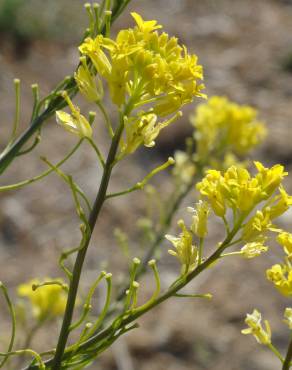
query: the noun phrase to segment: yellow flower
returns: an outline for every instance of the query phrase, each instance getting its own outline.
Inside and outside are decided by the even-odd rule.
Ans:
[[[244,258],[250,259],[258,256],[262,254],[260,253],[266,252],[268,249],[268,247],[263,245],[263,243],[261,242],[250,242],[252,243],[248,243],[241,248],[241,253]]]
[[[191,121],[195,128],[195,136],[197,143],[197,149],[198,157],[203,160],[212,156],[216,159],[220,155],[227,152],[232,153],[237,156],[246,155],[259,144],[260,144],[265,136],[266,132],[264,124],[257,119],[257,113],[255,109],[245,105],[239,105],[229,100],[226,97],[214,96],[209,99],[207,103],[200,104],[196,110],[195,114],[191,117]]]
[[[131,117],[129,118],[125,117],[125,138],[122,138],[120,151],[122,156],[133,153],[138,147],[142,144],[147,147],[153,147],[155,144],[155,140],[159,134],[162,129],[170,124],[176,119],[181,116],[181,113],[179,112],[173,117],[169,119],[162,122],[157,122],[157,116],[152,113],[145,114],[143,111],[141,117]]]
[[[262,191],[256,179],[252,178],[247,170],[236,166],[232,166],[226,171],[224,175],[223,190],[231,208],[236,208],[242,211],[248,211],[252,209],[256,204],[262,200]]]
[[[288,326],[291,331],[292,329],[292,308],[288,307],[290,308],[287,307],[285,310],[284,314],[285,320],[283,320]]]
[[[193,212],[193,221],[191,226],[191,230],[192,230],[194,234],[201,238],[204,238],[207,234],[208,231],[207,226],[208,216],[210,211],[210,207],[208,203],[204,201],[200,200],[196,205],[196,208],[189,207],[188,209],[192,214]]]
[[[254,163],[259,173],[257,174],[256,178],[261,186],[262,190],[266,193],[266,198],[267,198],[272,195],[272,194],[280,184],[284,177],[288,175],[288,172],[284,172],[284,168],[282,165],[278,164],[274,166],[271,168],[265,168],[261,163],[256,161]]]
[[[266,271],[266,276],[269,281],[271,281],[281,294],[285,296],[292,296],[292,271],[290,267],[290,266],[283,264],[284,265],[276,264]]]
[[[269,203],[269,210],[271,219],[277,218],[287,211],[292,204],[292,196],[289,196],[281,184],[279,187],[279,193],[281,194],[276,195]]]
[[[254,336],[258,343],[262,344],[267,345],[271,344],[271,331],[269,323],[266,319],[264,322],[265,326],[265,330],[262,326],[261,323],[261,313],[257,310],[255,308],[252,314],[247,314],[245,321],[245,322],[248,326],[248,328],[241,331],[243,335],[244,334],[247,335],[251,334]]]
[[[171,242],[175,248],[175,250],[168,250],[169,254],[173,255],[173,256],[177,257],[182,265],[182,274],[187,273],[194,268],[197,262],[197,253],[198,255],[197,246],[193,245],[192,234],[186,227],[183,220],[179,220],[178,224],[182,230],[182,232],[179,237],[175,237],[171,235],[165,235],[165,238]]]
[[[274,231],[280,231],[273,226],[271,220],[277,217],[287,210],[292,203],[291,198],[284,190],[281,184],[283,177],[287,174],[284,170],[283,166],[277,165],[270,168],[265,168],[260,162],[255,163],[259,173],[252,177],[246,169],[236,166],[232,166],[223,173],[216,170],[211,170],[207,171],[206,176],[197,184],[197,188],[205,199],[206,198],[215,214],[220,217],[224,216],[228,208],[232,208],[233,212],[239,211],[242,216],[249,215],[251,211],[263,201],[269,200],[245,225],[243,231],[243,239],[248,242],[255,241],[254,239],[259,237],[269,230]],[[274,191],[279,188],[279,194],[272,198]]]
[[[257,211],[255,215],[251,217],[247,223],[245,225],[242,232],[242,239],[247,242],[252,242],[261,238],[269,231],[274,231],[275,229],[271,221],[269,213],[265,211],[264,212],[260,211]]]
[[[80,52],[90,58],[97,71],[108,83],[112,100],[118,107],[129,101],[132,109],[145,104],[152,104],[153,113],[160,116],[171,114],[179,110],[181,106],[192,101],[197,96],[204,96],[201,92],[204,86],[197,81],[203,78],[202,67],[197,64],[197,56],[189,54],[185,47],[179,45],[176,38],[171,38],[165,33],[160,34],[156,31],[162,27],[154,20],[144,21],[138,13],[131,13],[136,23],[136,27],[120,31],[114,40],[99,35],[95,39],[87,38],[79,48]]]
[[[110,74],[112,68],[110,62],[102,49],[103,46],[104,48],[104,38],[102,35],[98,35],[94,40],[91,38],[86,38],[82,45],[79,47],[79,51],[84,55],[85,55],[89,56],[98,73],[102,76],[107,78]],[[108,39],[107,41],[106,45],[107,43],[108,45]]]
[[[226,210],[226,202],[223,195],[222,190],[222,186],[223,178],[220,171],[213,170],[209,170],[206,175],[201,182],[197,184],[197,188],[203,196],[207,197],[211,207],[216,215],[220,217],[224,217]]]
[[[82,138],[87,137],[92,138],[92,129],[88,121],[80,112],[79,108],[74,105],[69,97],[65,91],[63,94],[64,99],[66,100],[71,111],[71,114],[67,113],[63,111],[56,111],[56,118],[57,122],[61,125],[68,131]]]
[[[18,290],[18,295],[22,297],[27,297],[30,301],[32,308],[33,314],[38,320],[42,320],[47,318],[51,318],[62,315],[65,310],[67,298],[67,294],[62,286],[55,284],[45,285],[38,287],[38,285],[42,283],[38,279],[34,279],[26,283],[19,285]],[[57,280],[61,285],[64,282],[60,279]],[[45,281],[50,281],[50,279],[46,277]]]
[[[154,20],[150,21],[143,21],[142,17],[137,13],[135,12],[130,13],[135,20],[139,29],[142,33],[149,33],[157,29],[163,28],[162,27],[161,25],[157,25],[157,21]]]
[[[103,96],[103,88],[102,83],[99,77],[92,74],[87,65],[85,56],[80,58],[81,64],[74,76],[80,91],[85,97],[89,101],[93,102],[97,102],[101,100]]]
[[[277,238],[278,243],[283,247],[285,253],[289,256],[292,254],[292,234],[287,232],[283,232],[279,234]]]

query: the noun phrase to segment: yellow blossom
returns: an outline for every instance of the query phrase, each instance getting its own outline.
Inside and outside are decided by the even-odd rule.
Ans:
[[[277,165],[270,168],[265,168],[261,163],[257,162],[255,164],[259,172],[252,177],[246,169],[236,166],[232,166],[223,173],[217,170],[208,170],[202,181],[197,184],[197,188],[200,192],[203,198],[207,199],[215,214],[220,217],[224,216],[228,208],[232,208],[233,212],[240,211],[242,216],[249,215],[253,209],[265,200],[269,200],[263,207],[256,212],[245,225],[243,229],[243,239],[248,242],[255,241],[255,238],[261,237],[266,231],[280,231],[272,224],[271,220],[277,217],[287,210],[292,203],[291,198],[284,190],[280,183],[285,175],[283,166]],[[272,197],[277,187],[280,193]]]
[[[18,290],[18,295],[22,297],[27,297],[30,301],[32,308],[33,314],[38,320],[42,320],[47,318],[51,318],[62,315],[64,313],[67,299],[67,294],[62,286],[63,282],[61,279],[55,280],[61,284],[59,285],[55,284],[45,285],[38,287],[38,285],[42,283],[38,279],[34,279],[26,283],[19,285]],[[50,279],[46,277],[45,281],[50,281]]]
[[[162,27],[161,25],[157,25],[157,21],[154,20],[150,21],[144,21],[141,16],[137,13],[135,12],[130,13],[135,20],[139,29],[142,33],[149,33],[157,29],[163,28]]]
[[[200,92],[204,86],[197,81],[203,79],[202,67],[197,64],[197,56],[189,54],[185,47],[179,45],[176,38],[171,38],[165,33],[160,34],[156,31],[162,27],[155,21],[144,21],[138,13],[131,13],[136,23],[136,27],[120,31],[115,40],[98,35],[95,39],[87,38],[79,48],[80,52],[91,59],[97,71],[108,83],[112,100],[116,104],[120,106],[130,100],[133,109],[136,104],[140,105],[151,103],[153,108],[153,113],[161,116],[171,114],[179,110],[181,106],[192,101],[195,96],[205,96]]]
[[[256,110],[249,106],[243,105],[239,105],[229,100],[225,97],[218,96],[214,96],[209,99],[207,103],[200,104],[196,110],[195,114],[191,117],[191,121],[195,128],[195,136],[197,144],[197,149],[198,157],[203,160],[212,156],[216,159],[223,151],[231,153],[237,156],[246,155],[259,144],[260,144],[265,136],[266,132],[264,124],[257,119],[257,114]]]
[[[282,232],[278,235],[277,239],[278,243],[283,247],[285,253],[289,256],[292,254],[292,234],[287,232]]]
[[[107,78],[110,74],[112,69],[110,62],[102,49],[103,46],[104,48],[104,38],[102,35],[98,35],[94,40],[91,38],[86,38],[82,45],[79,47],[79,51],[84,55],[85,55],[89,56],[98,73],[102,76]]]
[[[285,264],[281,265],[280,264],[276,264],[266,271],[266,276],[268,280],[272,282],[281,294],[285,296],[292,296],[292,272],[291,267]]]
[[[259,173],[258,173],[256,177],[262,189],[266,194],[266,198],[267,198],[272,195],[272,194],[280,184],[284,177],[288,175],[288,174],[289,173],[284,171],[284,167],[282,165],[278,164],[270,168],[265,168],[261,163],[256,161],[257,162],[254,162],[257,169]]]
[[[257,211],[255,215],[251,217],[245,225],[242,232],[242,238],[244,241],[251,242],[263,237],[268,231],[273,231],[276,229],[275,228],[271,222],[270,214],[265,210],[263,211]]]
[[[141,117],[131,117],[129,118],[125,117],[125,138],[122,138],[120,147],[121,155],[122,156],[133,153],[138,147],[142,144],[147,147],[153,147],[155,144],[155,140],[159,134],[159,132],[170,124],[176,119],[181,116],[181,113],[179,112],[173,117],[167,120],[161,122],[157,122],[157,117],[154,113],[145,114],[142,111]]]
[[[171,242],[175,248],[175,250],[168,250],[169,254],[173,255],[173,256],[177,257],[182,265],[182,273],[187,273],[195,267],[197,260],[198,251],[197,250],[197,246],[193,245],[192,234],[186,227],[183,220],[179,220],[178,224],[182,230],[182,232],[179,237],[175,237],[171,235],[165,235],[165,238]]]
[[[283,186],[281,184],[279,187],[279,194],[274,197],[269,203],[269,210],[271,219],[277,218],[287,211],[292,204],[292,196],[288,195]]]
[[[63,111],[56,111],[56,118],[57,122],[61,125],[68,131],[82,138],[87,137],[92,138],[92,129],[88,121],[80,112],[79,108],[73,104],[71,100],[65,91],[63,94],[64,99],[66,100],[71,111],[71,114],[67,113]]]
[[[85,57],[80,57],[81,64],[78,69],[74,76],[80,91],[85,97],[89,101],[93,102],[97,102],[101,100],[103,96],[103,88],[102,83],[99,77],[92,74],[87,65]]]
[[[207,197],[207,198],[210,203],[211,207],[216,215],[220,217],[224,216],[226,211],[226,202],[223,195],[222,190],[222,183],[223,179],[220,171],[213,170],[209,170],[206,175],[201,182],[197,184],[197,188],[203,196]]]
[[[258,343],[265,345],[267,345],[271,344],[271,331],[269,323],[266,319],[264,322],[265,326],[265,330],[262,326],[261,323],[261,313],[257,310],[255,308],[252,314],[247,314],[245,321],[245,322],[248,326],[248,328],[241,331],[242,333],[246,335],[251,334],[254,336]]]
[[[261,242],[250,242],[252,243],[248,243],[241,248],[241,253],[244,258],[250,259],[258,256],[262,253],[267,251],[268,249],[268,247],[263,245],[263,243]]]
[[[204,201],[201,200],[197,203],[195,208],[189,207],[188,209],[192,214],[193,212],[193,221],[191,226],[191,230],[192,230],[194,234],[201,238],[203,238],[207,235],[208,229],[207,231],[207,226],[208,216],[210,211],[210,207],[208,203]]]

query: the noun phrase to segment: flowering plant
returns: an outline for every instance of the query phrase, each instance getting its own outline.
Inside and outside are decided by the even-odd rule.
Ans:
[[[267,270],[266,275],[280,293],[288,297],[292,295],[292,269],[291,265],[292,235],[277,225],[277,219],[287,211],[292,204],[292,198],[285,190],[283,181],[288,174],[280,163],[268,168],[258,161],[254,161],[254,169],[249,170],[249,155],[254,148],[261,143],[266,133],[265,124],[258,119],[256,110],[249,106],[243,106],[230,101],[227,97],[213,96],[204,101],[203,69],[196,55],[191,53],[174,37],[170,37],[155,20],[145,20],[136,12],[131,13],[134,24],[131,28],[120,30],[115,38],[111,36],[111,24],[123,12],[130,0],[116,0],[112,7],[110,1],[105,0],[100,4],[86,4],[90,24],[79,47],[80,61],[73,76],[65,78],[47,97],[40,99],[37,85],[32,86],[34,101],[31,126],[18,136],[20,97],[20,80],[14,80],[16,95],[16,115],[10,139],[0,156],[0,173],[4,172],[16,158],[32,151],[40,141],[41,127],[48,118],[55,114],[57,124],[79,139],[74,147],[62,160],[55,164],[43,157],[48,169],[39,175],[15,184],[0,187],[0,191],[18,190],[55,172],[70,190],[80,224],[80,241],[78,247],[62,251],[58,262],[64,277],[35,279],[19,285],[18,294],[26,308],[24,317],[29,305],[32,315],[28,318],[36,324],[29,331],[23,348],[15,349],[16,317],[20,310],[12,301],[4,284],[0,285],[10,313],[12,330],[7,350],[0,353],[1,359],[0,368],[11,362],[16,355],[22,361],[25,354],[33,357],[24,369],[82,369],[94,362],[97,357],[122,335],[136,328],[138,319],[152,309],[173,297],[211,298],[212,294],[186,294],[181,290],[199,275],[222,260],[234,256],[251,259],[266,253],[273,238],[281,245],[284,253],[284,261]],[[143,259],[133,258],[123,286],[116,292],[113,288],[116,283],[111,273],[101,271],[91,285],[84,298],[78,297],[81,274],[93,232],[101,211],[108,199],[145,189],[151,201],[158,196],[157,191],[148,185],[153,176],[172,166],[173,191],[168,199],[160,198],[161,217],[157,221],[157,211],[152,221],[148,216],[140,223],[149,241]],[[202,100],[190,119],[194,132],[186,141],[185,150],[176,151],[166,162],[150,171],[143,179],[127,189],[112,193],[108,191],[113,169],[141,146],[151,148],[162,130],[181,117],[183,106],[196,100]],[[86,142],[94,149],[102,174],[93,204],[72,175],[64,172],[62,167]],[[262,327],[260,311],[255,310],[245,318],[248,328],[241,333],[254,335],[258,343],[268,346],[281,361],[283,370],[291,368],[292,344],[284,358],[273,344],[271,330],[268,320]],[[161,287],[157,252],[165,238],[169,246],[169,254],[177,258],[180,269],[177,277],[166,290]],[[39,353],[30,348],[32,337],[47,320],[58,327],[56,318],[63,319],[55,348]],[[91,106],[101,112],[110,142],[106,157],[102,152],[94,134],[101,129],[101,122],[95,123],[95,112],[83,113],[73,100],[79,92]],[[177,222],[181,232],[174,236],[168,233],[177,210],[186,196],[196,189],[192,206],[187,209],[191,216],[191,221],[181,219]],[[155,286],[152,296],[142,304],[138,296],[142,288],[140,277],[147,270],[152,270]],[[93,297],[98,286],[103,283],[107,286],[104,303],[97,317],[92,311]],[[215,217],[222,223],[224,234],[216,243],[210,240],[209,226]],[[110,118],[105,100],[107,90],[118,117],[116,125]],[[292,307],[285,310],[285,323],[292,329]],[[125,236],[121,231],[116,231],[117,240],[123,245],[127,243]],[[34,142],[27,150],[23,146],[34,136]],[[68,257],[75,258],[73,269],[69,267]]]

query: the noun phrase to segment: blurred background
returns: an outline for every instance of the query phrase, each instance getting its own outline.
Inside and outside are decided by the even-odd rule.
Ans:
[[[177,36],[192,51],[196,53],[205,70],[206,94],[225,95],[238,102],[250,104],[259,109],[261,118],[267,122],[269,134],[265,143],[254,156],[266,164],[283,163],[289,170],[292,165],[291,125],[292,117],[292,0],[132,0],[131,5],[115,24],[113,31],[133,25],[129,12],[134,9],[146,19],[157,19],[169,34]],[[286,303],[265,279],[264,270],[278,260],[271,254],[249,261],[231,258],[205,274],[187,289],[191,292],[213,293],[213,301],[185,300],[173,299],[157,308],[139,321],[141,327],[120,340],[90,368],[101,370],[224,370],[273,370],[279,368],[278,360],[262,346],[256,345],[254,338],[240,335],[246,313],[257,307],[271,321],[274,342],[282,351],[286,350],[289,334],[281,319]],[[13,119],[14,101],[12,78],[20,78],[22,82],[21,109],[21,128],[25,128],[29,122],[32,102],[30,84],[39,82],[41,94],[45,95],[66,75],[72,74],[78,61],[77,46],[88,23],[82,0],[0,0],[0,109],[1,125],[0,146],[5,145]],[[1,193],[0,222],[0,280],[7,284],[16,301],[16,285],[34,277],[60,277],[57,260],[61,250],[74,246],[79,237],[78,226],[70,194],[65,185],[54,174],[45,180],[18,191]],[[142,256],[143,252],[137,243],[137,218],[143,217],[147,201],[143,193],[136,193],[107,203],[96,228],[82,281],[81,293],[86,291],[100,270],[105,268],[112,273],[117,285],[127,267],[127,259],[113,238],[113,225],[128,233],[131,240],[130,257]],[[185,108],[185,114],[181,121],[163,132],[154,149],[141,150],[114,173],[110,189],[123,189],[142,179],[149,170],[163,161],[177,149],[183,146],[185,137],[191,133],[188,117],[195,105]],[[1,185],[17,182],[38,174],[46,168],[38,157],[44,154],[52,163],[61,158],[73,144],[75,139],[59,128],[52,119],[44,126],[42,142],[32,154],[18,158],[1,179]],[[65,168],[93,199],[102,172],[97,168],[94,153],[85,145]],[[160,264],[163,286],[167,287],[178,275],[178,265],[166,255],[167,246],[165,242],[160,248],[164,256]],[[40,330],[40,337],[31,344],[33,348],[40,351],[55,345],[54,333],[58,333],[58,324],[50,327],[49,336],[46,327]],[[171,187],[169,174],[165,173],[155,178],[154,183],[163,193],[167,193]],[[4,303],[1,299],[1,352],[5,342],[5,330],[9,329]],[[145,297],[151,294],[153,287],[152,276],[145,275],[142,282]],[[105,130],[101,127],[96,137],[102,149],[106,150],[108,143]],[[280,219],[281,226],[291,231],[292,212]],[[192,205],[195,199],[192,194],[182,206],[176,219],[185,215],[186,205]],[[212,225],[214,237],[220,232],[220,223]],[[292,176],[285,181],[288,191],[292,192]],[[89,109],[84,101],[80,100],[82,109]]]

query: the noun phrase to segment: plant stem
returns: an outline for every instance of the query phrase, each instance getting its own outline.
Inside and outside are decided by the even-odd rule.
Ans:
[[[73,269],[72,280],[70,284],[67,303],[60,333],[53,364],[52,370],[59,370],[61,365],[62,358],[64,353],[70,330],[75,303],[82,269],[85,258],[94,228],[101,209],[106,197],[106,193],[108,186],[119,143],[124,126],[124,121],[121,115],[120,124],[114,136],[105,165],[102,178],[94,205],[89,217],[89,221],[88,221],[90,229],[89,235],[83,248],[78,252]]]
[[[84,342],[80,344],[78,351],[76,353],[80,352],[83,350],[87,349],[112,335],[114,331],[123,328],[137,319],[156,306],[162,303],[169,298],[173,296],[192,280],[213,263],[220,258],[223,251],[228,248],[232,240],[240,228],[243,220],[239,220],[218,249],[213,254],[194,270],[182,279],[180,279],[174,284],[163,294],[159,297],[151,302],[135,309],[124,318],[121,318],[118,329],[115,325],[116,320],[108,327],[90,338]],[[25,368],[24,370],[35,370],[39,367],[32,365]],[[70,357],[71,350],[68,350],[65,354],[64,358]],[[46,366],[50,366],[53,360],[49,360],[45,362]],[[61,368],[53,368],[51,369],[56,370]],[[282,370],[289,370],[287,367]]]
[[[48,108],[44,112],[34,119],[30,126],[25,130],[23,134],[16,139],[11,145],[9,149],[0,155],[0,173],[1,175],[4,171],[18,154],[20,150],[27,141],[31,138],[34,133],[38,131],[44,122],[58,109],[66,105],[62,97],[57,97],[52,100]],[[72,88],[72,81],[70,80],[68,84],[64,87],[67,89]],[[73,92],[76,93],[77,89],[75,82],[73,84]]]
[[[292,338],[291,338],[287,352],[285,359],[283,363],[282,370],[289,370],[290,368],[290,366],[292,358]]]
[[[56,110],[60,109],[67,105],[63,98],[55,94],[53,98],[50,101],[49,105],[45,111],[34,118],[29,126],[13,143],[9,149],[0,155],[0,176],[10,164],[17,156],[20,150],[23,146],[41,127],[44,122],[56,112]],[[113,23],[123,11],[128,4],[132,0],[127,0],[123,1],[116,1],[112,9],[111,23]],[[65,90],[70,91],[70,97],[74,96],[78,92],[78,88],[75,80],[73,76],[71,76],[61,89]],[[105,27],[103,27],[101,34],[105,35]]]

